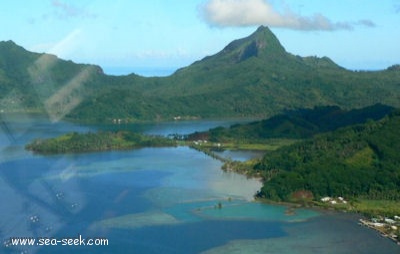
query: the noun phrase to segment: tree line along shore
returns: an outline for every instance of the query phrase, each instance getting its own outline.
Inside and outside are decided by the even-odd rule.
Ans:
[[[254,130],[247,125],[242,128],[249,128],[245,131],[237,126],[200,133],[177,138],[144,135],[127,131],[109,132],[69,133],[55,138],[43,140],[39,139],[33,141],[25,147],[33,152],[46,154],[63,153],[72,153],[140,148],[145,147],[160,147],[184,145],[194,148],[224,162],[223,169],[233,171],[262,179],[263,185],[260,191],[256,194],[257,198],[279,202],[287,202],[299,204],[306,206],[317,206],[331,209],[362,213],[370,218],[377,217],[388,218],[400,215],[400,160],[398,154],[400,150],[400,138],[398,134],[400,127],[400,111],[393,111],[379,120],[367,120],[363,123],[342,127],[331,131],[314,134],[310,137],[290,138],[245,139],[246,131],[251,130],[254,137]],[[234,149],[260,149],[266,151],[265,155],[261,158],[243,162],[239,162],[228,158],[224,158],[214,152],[215,150]],[[333,204],[320,201],[325,197],[336,199],[343,196],[348,202],[346,204],[338,202]],[[234,141],[234,135],[229,132],[232,128],[234,132],[242,133],[242,137]],[[258,126],[257,122],[248,125]]]

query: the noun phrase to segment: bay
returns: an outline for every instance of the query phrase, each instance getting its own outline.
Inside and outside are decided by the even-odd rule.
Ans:
[[[3,116],[4,123],[0,133],[1,162],[0,167],[0,236],[3,241],[0,253],[203,253],[377,253],[395,253],[399,251],[398,246],[371,231],[357,225],[357,216],[300,209],[287,216],[286,207],[263,204],[253,201],[253,195],[262,186],[257,179],[248,179],[244,176],[220,170],[222,163],[187,147],[167,148],[147,148],[128,151],[115,151],[95,153],[46,156],[36,155],[24,150],[24,144],[35,138],[56,136],[69,131],[85,132],[104,128],[104,126],[87,126],[61,122],[51,123],[41,116]],[[10,246],[8,240],[12,237],[79,238],[108,238],[108,246]],[[232,123],[212,120],[140,125],[130,125],[126,127],[153,134],[166,135],[173,133],[186,134],[193,131]],[[251,155],[238,154],[238,158]],[[228,155],[234,157],[235,152]]]

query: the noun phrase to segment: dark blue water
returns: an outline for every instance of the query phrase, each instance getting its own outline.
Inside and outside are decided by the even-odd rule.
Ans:
[[[295,215],[287,216],[285,207],[261,204],[252,201],[252,195],[262,186],[259,182],[240,175],[220,171],[221,163],[187,147],[169,148],[152,148],[126,151],[46,156],[34,155],[24,150],[24,144],[34,138],[54,136],[67,131],[86,131],[95,127],[78,126],[66,123],[49,123],[43,119],[29,118],[15,118],[8,121],[9,131],[2,129],[0,136],[1,159],[0,164],[0,237],[5,244],[12,237],[76,238],[80,235],[85,238],[108,238],[108,246],[5,246],[0,247],[0,253],[235,253],[399,253],[399,247],[371,231],[357,225],[357,217],[353,215],[321,213],[308,210],[297,210]],[[148,126],[147,131],[165,135],[166,131],[185,132],[211,123],[187,122],[180,125],[176,123]]]

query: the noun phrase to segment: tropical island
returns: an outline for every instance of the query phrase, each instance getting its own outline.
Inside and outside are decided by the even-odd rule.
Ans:
[[[400,68],[397,64],[380,71],[358,71],[346,70],[327,57],[297,56],[287,52],[272,32],[266,27],[261,26],[251,36],[233,41],[218,53],[204,58],[163,78],[146,78],[133,74],[119,77],[106,75],[99,66],[72,63],[52,55],[29,52],[12,42],[0,42],[0,80],[3,97],[0,103],[1,112],[24,112],[47,113],[52,121],[63,119],[81,122],[111,123],[116,122],[165,121],[171,120],[240,117],[251,117],[263,120],[227,128],[218,127],[205,132],[193,133],[178,140],[129,132],[70,133],[48,140],[38,139],[27,145],[26,149],[42,154],[72,153],[183,145],[187,145],[220,159],[213,151],[225,149],[258,149],[266,152],[262,158],[245,162],[240,162],[224,159],[224,169],[262,178],[263,187],[257,194],[257,198],[277,202],[288,202],[309,206],[315,205],[332,209],[360,212],[372,218],[395,219],[400,215],[400,145],[400,113],[394,110],[400,108]]]
[[[109,131],[101,131],[96,133],[91,132],[85,133],[79,133],[75,132],[62,135],[58,137],[47,139],[37,139],[26,145],[26,149],[36,153],[45,154],[70,153],[93,152],[98,151],[125,150],[146,147],[167,147],[176,146],[176,141],[160,136],[153,136],[145,135],[128,131],[119,131],[115,132]]]
[[[399,151],[400,138],[397,132],[400,127],[400,113],[391,107],[378,104],[373,106],[355,110],[343,110],[337,107],[321,107],[291,111],[263,120],[240,125],[234,125],[228,128],[218,127],[205,132],[197,132],[181,137],[152,136],[126,131],[106,131],[83,133],[69,133],[55,138],[34,140],[25,148],[36,153],[48,154],[59,153],[75,153],[114,150],[122,150],[146,147],[162,147],[184,145],[192,147],[223,161],[225,170],[232,170],[252,176],[257,176],[263,178],[264,186],[256,196],[270,200],[310,204],[324,197],[345,197],[351,200],[359,199],[396,201],[400,199],[399,182],[400,175],[397,151]],[[233,161],[217,155],[213,151],[226,149],[252,150],[257,149],[267,152],[263,158],[244,162]],[[392,216],[400,214],[400,208],[391,210],[386,210],[387,214]],[[375,215],[373,210],[364,209],[363,212]]]
[[[383,105],[376,105],[368,108],[348,111],[335,107],[318,108],[290,112],[263,120],[241,125],[234,125],[228,128],[217,127],[206,132],[197,132],[178,138],[145,135],[128,131],[106,131],[82,133],[75,132],[48,139],[37,139],[26,145],[26,149],[41,154],[72,153],[133,149],[145,147],[168,147],[182,145],[194,148],[224,162],[222,169],[235,171],[245,175],[262,178],[263,186],[256,196],[261,201],[296,204],[308,207],[316,207],[361,213],[371,219],[360,220],[361,224],[377,230],[382,234],[396,241],[400,231],[400,180],[400,175],[398,155],[400,140],[398,133],[400,126],[400,112]],[[215,150],[234,149],[260,149],[266,152],[262,158],[243,162],[234,161],[215,154]],[[330,115],[332,126],[322,120]],[[271,133],[263,138],[254,138],[263,133]],[[310,125],[310,121],[314,121],[314,125]],[[288,126],[288,121],[293,124]]]

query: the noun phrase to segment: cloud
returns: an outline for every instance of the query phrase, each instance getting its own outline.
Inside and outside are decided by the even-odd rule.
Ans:
[[[76,6],[57,0],[52,0],[52,5],[54,9],[56,16],[60,18],[69,18],[73,17],[88,18],[93,18],[97,17],[83,8],[80,8]]]
[[[267,0],[208,0],[201,8],[202,14],[206,22],[213,26],[222,27],[250,26],[261,25],[265,25],[273,27],[285,28],[299,30],[324,30],[328,31],[333,30],[352,30],[356,24],[357,25],[371,27],[375,25],[372,21],[366,20],[355,22],[333,22],[323,15],[318,13],[311,16],[302,16],[293,12],[287,7],[282,11],[280,12],[273,7]]]

